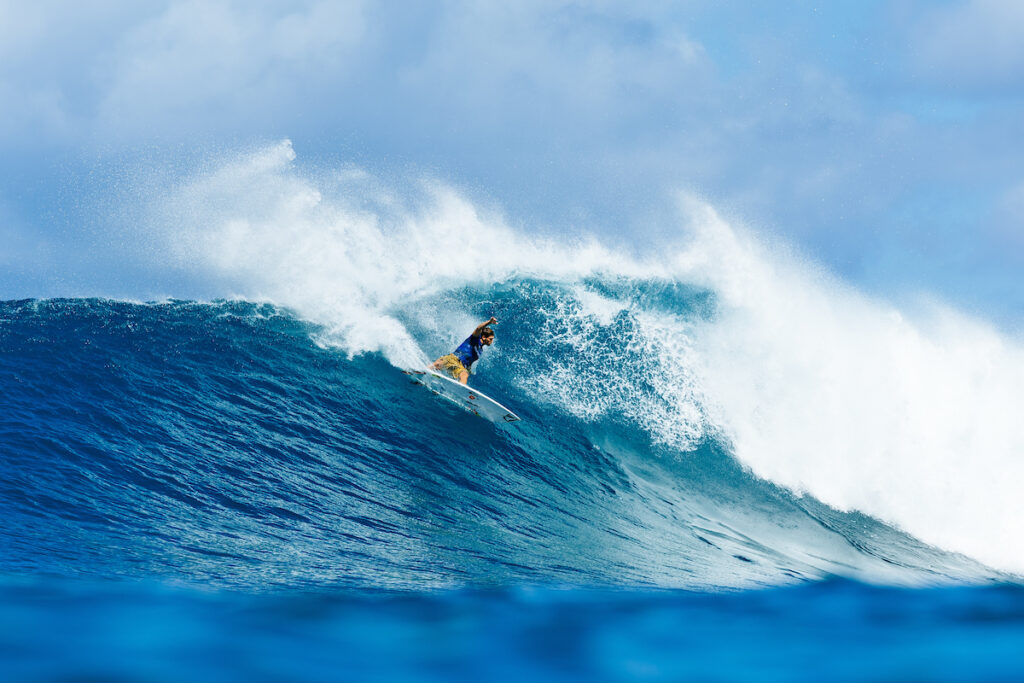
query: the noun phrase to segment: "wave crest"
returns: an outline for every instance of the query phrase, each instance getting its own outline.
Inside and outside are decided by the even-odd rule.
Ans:
[[[425,182],[404,193],[355,168],[313,174],[297,169],[291,145],[285,142],[197,176],[155,206],[153,224],[187,266],[246,297],[271,300],[325,326],[322,341],[354,354],[379,351],[396,366],[421,364],[457,343],[484,315],[504,315],[495,354],[521,389],[584,421],[612,416],[645,431],[654,441],[691,451],[711,432],[725,438],[736,458],[761,477],[844,510],[859,510],[905,529],[926,541],[1010,570],[1024,571],[1024,516],[1016,483],[1024,479],[1024,428],[1017,418],[1024,385],[1024,349],[984,323],[941,306],[901,308],[856,291],[795,255],[726,222],[704,203],[682,197],[682,237],[631,255],[593,239],[559,239],[512,228],[500,215],[484,212],[443,183]],[[501,288],[518,287],[518,304],[500,296]],[[512,328],[521,341],[500,351]],[[484,361],[486,372],[501,372],[498,362]]]

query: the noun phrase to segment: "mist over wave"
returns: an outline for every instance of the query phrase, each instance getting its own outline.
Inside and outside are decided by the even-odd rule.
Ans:
[[[681,196],[679,238],[628,251],[590,239],[546,237],[508,225],[500,215],[483,211],[442,183],[425,182],[413,191],[393,189],[357,168],[303,173],[287,141],[236,158],[190,179],[152,206],[152,229],[190,271],[222,283],[226,294],[275,302],[322,326],[318,342],[350,353],[380,352],[395,366],[419,365],[445,352],[491,311],[501,319],[499,343],[479,367],[483,377],[506,366],[513,385],[536,401],[585,422],[611,417],[684,454],[709,438],[720,438],[739,461],[760,477],[835,507],[870,514],[939,547],[959,551],[1004,570],[1024,571],[1024,513],[1016,483],[1024,479],[1024,428],[1017,419],[1024,385],[1024,348],[984,323],[937,304],[908,311],[864,295],[777,245],[766,245],[701,202]],[[527,320],[501,316],[494,293],[512,289],[533,315]],[[514,355],[502,341],[512,332],[530,338]]]

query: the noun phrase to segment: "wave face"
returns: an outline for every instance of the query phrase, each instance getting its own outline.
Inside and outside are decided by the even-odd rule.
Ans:
[[[414,588],[470,584],[646,585],[701,588],[773,585],[838,575],[891,584],[1000,577],[967,557],[939,550],[859,512],[844,513],[758,477],[733,456],[728,438],[708,427],[708,417],[683,389],[667,395],[655,350],[637,353],[639,318],[657,308],[696,321],[709,314],[707,292],[633,282],[630,296],[650,308],[642,314],[627,309],[599,318],[572,316],[580,300],[574,289],[523,278],[481,291],[444,292],[412,304],[399,319],[415,343],[443,352],[452,340],[438,339],[434,312],[484,300],[499,319],[499,341],[478,364],[474,385],[504,400],[525,419],[511,427],[496,427],[414,385],[378,352],[352,356],[322,342],[331,332],[273,305],[245,302],[141,304],[87,299],[0,303],[0,380],[6,391],[0,425],[4,572],[93,577],[161,577],[177,583],[262,589],[276,586]],[[566,328],[590,319],[585,336]],[[663,419],[676,425],[662,432],[651,427]]]
[[[567,420],[605,454],[620,448],[631,456],[609,455],[614,463],[641,462],[643,468],[699,468],[723,461],[772,485],[843,512],[862,513],[934,546],[958,552],[1003,571],[1024,572],[1024,517],[1017,482],[1024,481],[1024,428],[1018,418],[1024,384],[1024,344],[983,323],[930,301],[904,300],[898,306],[858,292],[778,245],[757,239],[693,198],[680,197],[679,225],[614,245],[586,236],[574,240],[516,226],[439,182],[386,182],[357,168],[301,168],[288,141],[217,163],[140,203],[128,243],[148,246],[151,263],[173,262],[208,291],[252,301],[269,301],[316,325],[310,332],[319,343],[357,359],[371,353],[397,367],[421,365],[454,347],[478,322],[492,313],[501,319],[499,343],[481,366],[480,380],[501,396],[552,414],[561,430]]]

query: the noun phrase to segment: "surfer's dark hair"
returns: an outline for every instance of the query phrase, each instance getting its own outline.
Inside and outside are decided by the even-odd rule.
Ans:
[[[495,334],[492,328],[488,327],[484,327],[480,333],[481,338],[486,337],[494,337]]]

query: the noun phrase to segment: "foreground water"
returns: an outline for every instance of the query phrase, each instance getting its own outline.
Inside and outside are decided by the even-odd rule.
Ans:
[[[729,436],[656,383],[668,370],[651,365],[628,386],[603,371],[561,393],[543,383],[582,358],[625,359],[644,338],[643,314],[629,308],[602,319],[572,306],[578,294],[526,279],[487,291],[490,313],[512,319],[474,383],[507,400],[524,422],[498,428],[415,387],[379,352],[350,356],[332,344],[332,331],[273,306],[243,302],[141,304],[90,299],[0,303],[0,517],[0,667],[13,679],[395,679],[570,678],[676,680],[1014,679],[1024,675],[1024,598],[1016,575],[921,540],[890,523],[854,510],[844,512],[757,475],[736,458]],[[639,299],[696,321],[707,315],[705,292],[663,288],[642,291]],[[396,312],[409,334],[430,351],[432,309],[451,304],[451,298]],[[643,421],[652,417],[691,424],[687,431]],[[589,323],[585,343],[563,326]],[[607,403],[624,392],[636,412]]]
[[[495,591],[398,592],[337,590],[262,594],[200,591],[149,585],[44,582],[3,586],[0,610],[2,665],[7,680],[646,680],[776,680],[799,681],[908,680],[1019,680],[1024,674],[1021,645],[1024,634],[1024,591],[1018,586],[905,590],[834,581],[798,587],[724,594],[665,591],[519,589]]]

